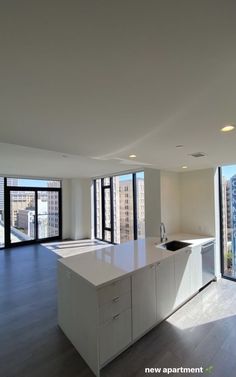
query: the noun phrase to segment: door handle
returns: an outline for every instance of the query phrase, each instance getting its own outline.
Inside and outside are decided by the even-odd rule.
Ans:
[[[120,316],[120,314],[118,314],[112,317],[114,318],[111,319],[115,320],[118,320]]]
[[[117,297],[115,297],[111,300],[115,303],[118,302],[120,298],[118,295]]]

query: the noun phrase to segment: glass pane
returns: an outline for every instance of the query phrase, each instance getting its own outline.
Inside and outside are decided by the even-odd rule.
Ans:
[[[133,183],[132,174],[126,174],[128,175],[116,176],[113,179],[113,189],[114,211],[114,243],[120,243],[135,239],[134,238],[133,227]]]
[[[104,192],[105,209],[105,227],[110,228],[111,226],[111,210],[110,193],[110,187],[109,189],[105,189]]]
[[[102,239],[102,208],[101,189],[101,179],[97,179],[95,185],[96,183],[96,223],[97,227],[96,232],[96,237]]]
[[[10,219],[11,231],[10,238],[12,243],[26,241],[35,239],[35,193],[31,191],[15,191],[11,190],[10,193]]]
[[[111,231],[107,231],[106,229],[105,234],[105,241],[111,242]]]
[[[136,183],[137,203],[137,225],[138,229],[137,230],[138,238],[140,239],[145,238],[145,211],[144,192],[144,172],[140,172],[136,174]]]
[[[59,195],[58,191],[38,191],[38,238],[40,239],[59,236]]]
[[[58,180],[53,180],[31,179],[13,178],[7,178],[7,186],[12,186],[31,187],[53,187],[60,188],[61,186],[61,182]]]
[[[236,278],[236,165],[231,166],[226,166],[222,167],[222,185],[221,189],[222,195],[222,223],[223,227],[222,231],[223,239],[224,269],[224,275],[231,277]]]
[[[106,186],[110,185],[110,177],[106,178],[104,178],[104,186]]]
[[[5,243],[4,220],[4,178],[2,177],[0,177],[0,247],[4,247]]]

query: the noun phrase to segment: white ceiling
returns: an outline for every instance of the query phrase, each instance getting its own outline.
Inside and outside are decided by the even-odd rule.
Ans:
[[[236,2],[232,0],[107,0],[59,1],[49,0],[35,1],[15,1],[1,2],[0,9],[0,143],[0,173],[62,177],[99,175],[128,169],[133,166],[127,164],[128,155],[135,153],[139,162],[152,167],[180,171],[183,164],[192,169],[203,168],[236,162],[236,132],[222,135],[218,130],[226,123],[236,123],[236,47]],[[199,151],[206,152],[207,156],[196,160],[188,154]],[[183,144],[185,148],[177,149],[177,144]],[[61,154],[68,154],[66,159]]]

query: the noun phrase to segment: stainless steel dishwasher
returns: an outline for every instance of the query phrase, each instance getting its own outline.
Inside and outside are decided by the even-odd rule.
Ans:
[[[203,245],[202,246],[201,250],[202,258],[202,273],[203,285],[205,285],[211,281],[215,278],[214,263],[214,258],[215,242],[212,241],[208,243]]]

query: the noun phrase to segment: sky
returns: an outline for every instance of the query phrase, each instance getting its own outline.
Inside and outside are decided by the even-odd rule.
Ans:
[[[132,180],[132,174],[127,174],[119,176],[119,181],[120,181]],[[144,172],[137,172],[136,174],[137,178],[143,178],[144,180]]]
[[[236,165],[229,165],[227,166],[222,166],[222,176],[227,177],[225,178],[229,179],[234,175],[236,174]]]
[[[48,187],[48,182],[47,180],[27,179],[23,179],[17,178],[18,182],[17,186],[28,187]]]
[[[38,187],[47,187],[47,181],[39,180],[22,179],[20,179],[18,180],[19,186],[23,186]]]

